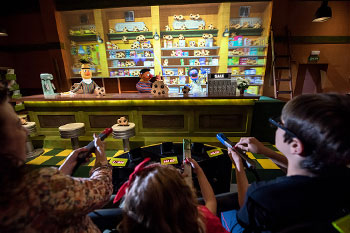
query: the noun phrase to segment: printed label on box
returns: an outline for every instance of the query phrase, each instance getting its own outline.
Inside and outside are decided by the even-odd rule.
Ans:
[[[123,167],[125,167],[127,163],[128,159],[122,158],[111,158],[109,162],[112,166]]]
[[[174,164],[178,164],[178,160],[177,157],[164,157],[166,158],[161,158],[161,164],[163,165]]]
[[[208,156],[211,157],[215,157],[223,154],[222,150],[219,148],[215,148],[217,149],[214,149],[207,151]]]

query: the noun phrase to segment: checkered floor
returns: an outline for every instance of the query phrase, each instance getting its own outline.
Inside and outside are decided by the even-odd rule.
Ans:
[[[44,153],[41,155],[37,157],[32,159],[28,159],[25,163],[31,165],[50,166],[58,166],[62,165],[66,158],[72,151],[71,149],[61,149],[57,148],[51,149],[44,148]],[[110,158],[118,156],[125,152],[122,150],[107,150],[106,153],[107,158]],[[95,159],[95,155],[93,154],[92,153],[93,157],[91,159],[90,157],[90,162],[84,165],[85,166],[93,167]]]
[[[57,148],[51,149],[44,148],[44,153],[38,157],[32,159],[28,159],[26,163],[29,165],[50,166],[59,166],[63,163],[66,158],[72,151],[71,149],[61,149]],[[257,160],[257,169],[279,169],[279,167],[270,160],[263,155],[247,152],[247,155],[252,159]],[[108,158],[116,157],[125,152],[122,150],[106,150],[106,154]],[[84,165],[85,166],[93,167],[95,159],[94,153],[88,164]],[[270,144],[265,145],[270,148],[279,153],[275,147]]]

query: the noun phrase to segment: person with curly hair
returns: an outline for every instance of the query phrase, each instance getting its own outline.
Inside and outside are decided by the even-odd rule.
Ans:
[[[35,169],[28,169],[25,163],[26,159],[26,145],[27,131],[22,125],[20,119],[14,111],[12,106],[8,102],[8,92],[4,85],[0,83],[0,135],[1,135],[0,146],[0,232],[48,232],[52,233],[73,232],[101,232],[86,214],[101,207],[108,202],[113,190],[112,183],[112,169],[107,163],[107,159],[105,154],[103,142],[95,136],[96,156],[95,166],[91,171],[91,176],[88,178],[75,178],[71,176],[73,169],[77,162],[77,156],[79,153],[87,150],[86,148],[81,148],[74,151],[68,156],[65,161],[58,169],[51,167]]]
[[[170,165],[151,164],[147,166],[141,167],[148,161],[147,159],[136,167],[128,182],[123,185],[121,189],[126,191],[125,198],[122,203],[123,213],[123,218],[117,228],[120,233],[206,233],[227,233],[216,215],[217,205],[216,199],[213,191],[203,171],[196,161],[192,159],[189,160],[197,176],[203,198],[206,205],[198,205],[195,193],[192,187],[188,185],[183,176],[176,168]],[[125,192],[118,191],[115,201],[118,201]]]

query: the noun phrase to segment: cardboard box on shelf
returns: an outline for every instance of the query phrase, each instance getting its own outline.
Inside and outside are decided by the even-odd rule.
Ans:
[[[249,86],[247,90],[246,89],[246,93],[251,94],[258,95],[259,91],[259,87],[257,86]]]
[[[213,66],[217,66],[219,62],[220,61],[216,58],[212,59],[212,64]]]
[[[178,45],[179,43],[179,47],[186,47],[186,41],[184,40],[179,40]]]
[[[124,69],[119,69],[118,72],[118,76],[125,76],[124,71]]]

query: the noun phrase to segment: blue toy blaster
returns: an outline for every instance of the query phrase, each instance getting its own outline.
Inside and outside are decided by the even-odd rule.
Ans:
[[[234,151],[245,161],[248,168],[255,169],[256,167],[256,162],[248,157],[246,153],[245,153],[239,148],[235,148],[235,144],[231,141],[222,133],[218,133],[216,136],[219,141],[225,146],[232,149]]]

